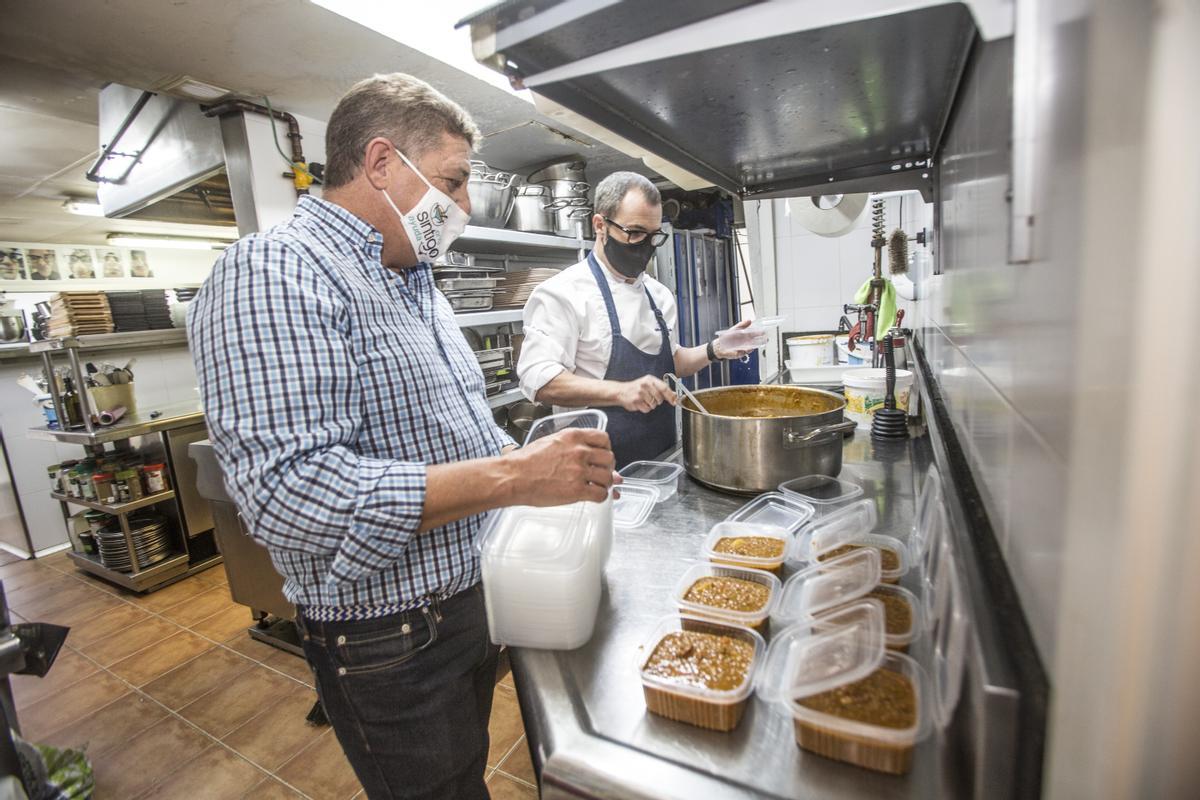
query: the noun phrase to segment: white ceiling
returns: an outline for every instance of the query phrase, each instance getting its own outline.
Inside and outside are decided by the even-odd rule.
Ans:
[[[347,88],[360,78],[379,72],[406,71],[430,82],[467,107],[488,137],[480,155],[501,169],[513,169],[554,157],[578,154],[588,159],[590,176],[625,168],[646,172],[645,166],[583,135],[559,136],[545,126],[562,130],[562,125],[538,114],[522,99],[305,0],[107,0],[103,2],[0,0],[0,168],[0,240],[99,243],[110,230],[188,234],[189,226],[87,218],[66,213],[61,206],[66,197],[94,196],[94,187],[82,177],[98,150],[97,93],[109,81],[152,90],[182,73],[251,97],[268,94],[276,107],[324,120]],[[405,4],[393,3],[399,16]]]

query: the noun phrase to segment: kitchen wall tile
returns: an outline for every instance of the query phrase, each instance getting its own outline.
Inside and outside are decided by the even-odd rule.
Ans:
[[[46,549],[69,541],[59,501],[52,499],[48,487],[20,495],[25,522],[35,551]],[[47,462],[37,461],[39,465]]]
[[[815,236],[797,237],[793,240],[791,269],[795,271],[794,299],[797,307],[811,307],[822,306],[837,307],[841,302],[839,249],[837,239]]]

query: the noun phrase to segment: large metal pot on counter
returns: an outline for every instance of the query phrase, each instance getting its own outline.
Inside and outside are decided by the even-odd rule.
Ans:
[[[681,400],[684,467],[693,478],[714,488],[737,493],[754,494],[775,489],[782,482],[796,477],[815,474],[837,476],[841,470],[843,434],[854,429],[856,422],[844,419],[845,399],[839,395],[806,387],[754,385],[712,388],[693,393],[709,413],[701,413],[690,400]]]

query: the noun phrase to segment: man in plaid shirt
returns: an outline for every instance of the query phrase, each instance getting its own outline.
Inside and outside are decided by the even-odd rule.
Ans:
[[[423,82],[397,73],[361,81],[340,101],[328,123],[324,197],[303,197],[290,221],[241,240],[226,251],[190,307],[188,326],[208,424],[226,482],[252,537],[267,547],[297,611],[306,655],[336,734],[369,797],[486,798],[484,774],[497,650],[489,641],[474,539],[486,511],[509,505],[555,505],[604,498],[613,482],[614,459],[605,433],[571,429],[520,450],[492,421],[480,369],[446,299],[435,288],[430,266],[467,224],[469,155],[480,139],[466,111]]]

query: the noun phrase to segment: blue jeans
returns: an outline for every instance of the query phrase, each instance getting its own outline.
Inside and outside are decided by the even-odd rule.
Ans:
[[[302,609],[298,616],[306,659],[315,672],[318,694],[346,756],[371,800],[398,798],[489,798],[484,779],[489,744],[488,729],[499,649],[490,643],[481,585],[473,587],[425,608],[364,621],[324,622],[304,619]]]

